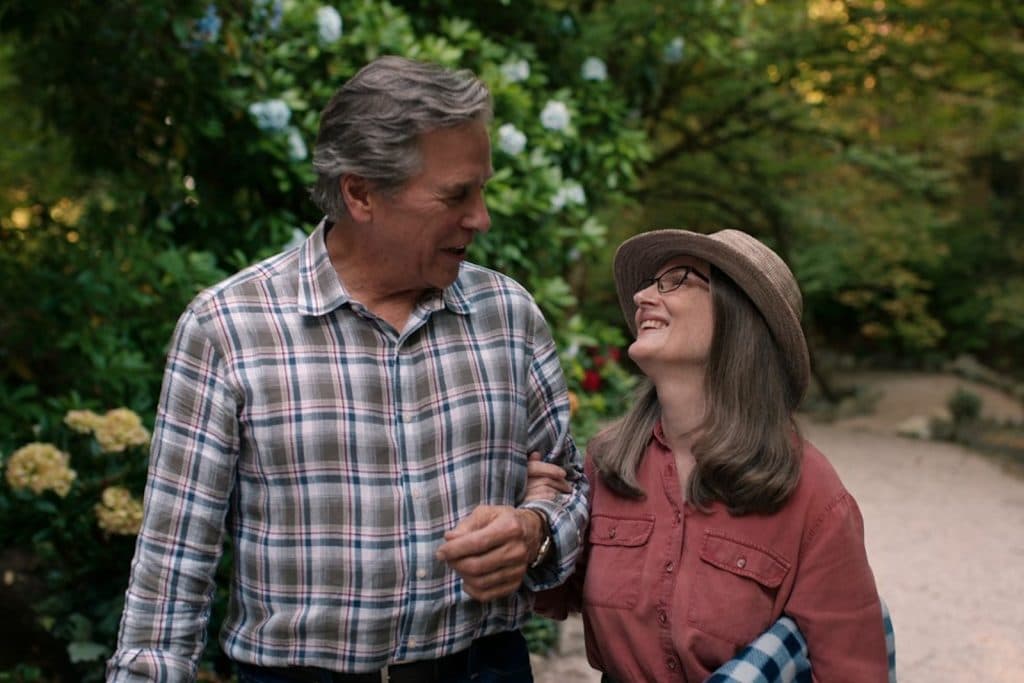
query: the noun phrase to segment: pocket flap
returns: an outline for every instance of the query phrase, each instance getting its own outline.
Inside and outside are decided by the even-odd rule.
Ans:
[[[653,516],[644,518],[622,518],[598,514],[592,516],[590,521],[589,540],[592,544],[620,546],[640,546],[647,542],[652,532],[654,523]]]
[[[780,556],[754,544],[724,536],[707,530],[701,552],[701,560],[725,571],[750,578],[769,588],[778,588],[790,568],[790,563]]]

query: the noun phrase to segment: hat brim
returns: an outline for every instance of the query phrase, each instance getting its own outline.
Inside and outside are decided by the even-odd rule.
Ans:
[[[792,282],[793,277],[783,262],[772,252],[773,259],[758,259],[755,252],[737,249],[729,240],[720,238],[725,233],[730,233],[733,240],[740,236],[746,240],[757,241],[752,236],[732,230],[708,235],[678,229],[665,229],[642,233],[624,241],[616,251],[613,268],[618,299],[631,334],[636,335],[636,306],[633,297],[644,281],[654,276],[659,267],[675,257],[686,255],[696,257],[712,264],[729,276],[751,299],[766,321],[773,336],[787,355],[791,373],[802,395],[808,384],[810,372],[809,353],[799,318],[800,302],[787,302],[775,284],[782,277]],[[785,269],[784,276],[779,271]]]

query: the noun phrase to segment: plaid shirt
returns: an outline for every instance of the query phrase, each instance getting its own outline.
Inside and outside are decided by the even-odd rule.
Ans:
[[[806,642],[793,619],[783,616],[772,627],[713,673],[704,683],[812,683],[811,668]],[[883,600],[882,609],[889,668],[888,683],[896,683],[894,630],[889,612]]]
[[[551,587],[568,577],[579,549],[579,532],[586,524],[586,486],[579,454],[570,436],[567,392],[555,346],[539,310],[524,288],[498,273],[464,263],[456,283],[421,300],[400,333],[348,296],[325,250],[323,222],[303,245],[250,267],[198,296],[180,318],[169,353],[153,439],[143,525],[138,538],[117,650],[108,665],[109,681],[193,679],[209,616],[214,576],[226,530],[233,554],[230,608],[220,636],[225,653],[235,660],[268,666],[301,665],[350,672],[372,671],[392,662],[435,658],[467,647],[474,638],[519,627],[529,615],[533,589]],[[527,453],[536,449],[568,469],[576,491],[560,500],[528,503],[548,513],[556,550],[543,567],[530,571],[522,589],[508,598],[481,605],[462,592],[459,576],[433,557],[445,533],[480,504],[517,506],[525,495]]]

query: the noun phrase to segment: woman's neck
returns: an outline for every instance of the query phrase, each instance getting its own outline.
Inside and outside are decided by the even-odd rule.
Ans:
[[[674,452],[678,454],[690,454],[692,445],[699,435],[699,428],[703,421],[706,407],[706,398],[704,390],[704,368],[686,368],[670,373],[660,373],[654,381],[661,410],[661,421],[665,439]]]

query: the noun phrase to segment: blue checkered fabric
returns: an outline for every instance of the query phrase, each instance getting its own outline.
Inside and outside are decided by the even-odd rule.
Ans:
[[[725,663],[707,679],[705,683],[812,683],[811,668],[806,642],[793,619],[783,616],[770,629],[745,648],[734,658]],[[889,683],[896,683],[894,631],[889,611],[883,601],[882,608],[889,667]]]

